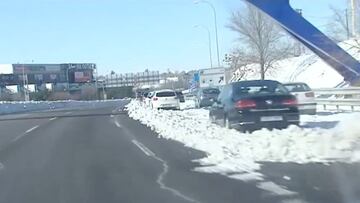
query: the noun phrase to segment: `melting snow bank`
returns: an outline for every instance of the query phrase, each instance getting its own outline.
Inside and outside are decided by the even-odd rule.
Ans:
[[[296,126],[291,126],[287,129],[270,131],[265,129],[257,131],[252,134],[246,134],[233,130],[226,129],[209,122],[208,115],[208,110],[200,109],[192,109],[181,111],[171,111],[153,110],[143,106],[136,101],[132,101],[127,107],[128,111],[130,117],[146,125],[159,134],[160,137],[175,140],[184,143],[186,146],[209,153],[208,156],[197,161],[204,167],[194,169],[197,171],[213,173],[219,173],[230,177],[247,181],[250,180],[262,180],[262,175],[258,171],[261,166],[261,162],[290,162],[303,164],[313,162],[321,163],[338,162],[346,162],[348,163],[360,161],[360,127],[357,123],[360,117],[360,114],[338,115],[339,123],[335,128],[329,129],[303,129]]]

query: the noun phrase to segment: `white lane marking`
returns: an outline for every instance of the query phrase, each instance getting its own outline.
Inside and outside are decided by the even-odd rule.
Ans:
[[[0,162],[0,170],[3,170],[5,168],[3,164]]]
[[[25,133],[24,133],[20,135],[19,135],[12,140],[12,142],[16,142],[17,141],[29,133],[33,131],[39,127],[39,125],[37,125],[25,131]]]
[[[52,121],[58,118],[56,117],[52,117],[54,118],[50,118],[49,121]]]
[[[121,124],[120,124],[116,118],[114,120],[115,125],[120,128],[122,128]]]
[[[261,182],[257,184],[257,187],[264,190],[268,191],[276,195],[285,196],[292,196],[297,194],[297,193],[286,189],[284,186],[277,185],[276,183],[269,181],[265,182]]]
[[[283,179],[287,180],[291,180],[291,177],[287,176],[283,176]]]
[[[111,118],[114,118],[114,115],[110,115]]]
[[[290,199],[286,200],[283,200],[282,203],[308,203],[306,201],[298,199]]]
[[[132,140],[133,144],[135,145],[143,152],[148,156],[153,158],[157,160],[162,163],[163,167],[163,171],[159,175],[156,182],[158,183],[161,189],[166,190],[170,192],[174,195],[179,197],[189,202],[200,203],[200,202],[189,197],[183,194],[179,191],[173,188],[166,186],[166,183],[165,185],[164,180],[166,176],[169,171],[169,167],[166,161],[165,161],[157,156],[149,149],[141,143],[136,140]]]
[[[132,140],[133,145],[134,144],[142,151],[148,156],[154,157],[155,155],[151,150],[146,147],[141,143],[136,140]]]
[[[25,134],[29,133],[38,128],[40,126],[38,125],[35,126],[31,128],[26,131],[25,130]]]

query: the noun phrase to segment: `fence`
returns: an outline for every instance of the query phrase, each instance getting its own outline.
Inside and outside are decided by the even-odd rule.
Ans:
[[[356,107],[360,107],[360,88],[358,87],[350,87],[348,88],[330,88],[316,89],[314,90],[316,97],[316,101],[318,105],[322,105],[325,110],[326,110],[328,106],[335,106],[337,110],[339,110],[341,106],[350,107],[352,111],[354,111]]]

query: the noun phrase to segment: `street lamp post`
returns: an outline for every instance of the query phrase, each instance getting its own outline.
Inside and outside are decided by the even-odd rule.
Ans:
[[[66,74],[67,86],[67,90],[68,92],[70,87],[69,80],[69,71],[70,67],[67,67]]]
[[[212,55],[211,41],[211,37],[210,30],[209,31],[208,27],[200,25],[195,25],[194,28],[202,28],[206,30],[208,34],[208,39],[209,51],[210,67],[213,68]]]
[[[99,100],[99,96],[98,85],[98,73],[97,66],[95,66],[94,70],[96,71],[95,74],[95,81],[96,95],[98,100]]]
[[[214,8],[213,4],[206,0],[197,0],[193,2],[196,4],[203,3],[204,3],[208,5],[212,8],[214,16],[215,35],[216,39],[217,56],[218,67],[220,67],[220,63],[219,46],[218,34],[217,21],[217,15],[215,7]]]
[[[25,101],[29,101],[29,97],[28,92],[27,90],[28,86],[26,83],[27,79],[27,74],[25,79],[25,66],[26,65],[22,64],[22,72],[23,82],[24,98]],[[25,86],[26,84],[26,88]]]

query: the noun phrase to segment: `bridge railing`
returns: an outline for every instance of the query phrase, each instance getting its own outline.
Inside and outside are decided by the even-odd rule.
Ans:
[[[317,104],[323,106],[324,110],[331,106],[332,107],[336,107],[337,110],[340,110],[340,107],[349,107],[353,112],[355,109],[355,107],[360,107],[360,88],[358,87],[350,87],[348,88],[330,88],[314,89]]]

